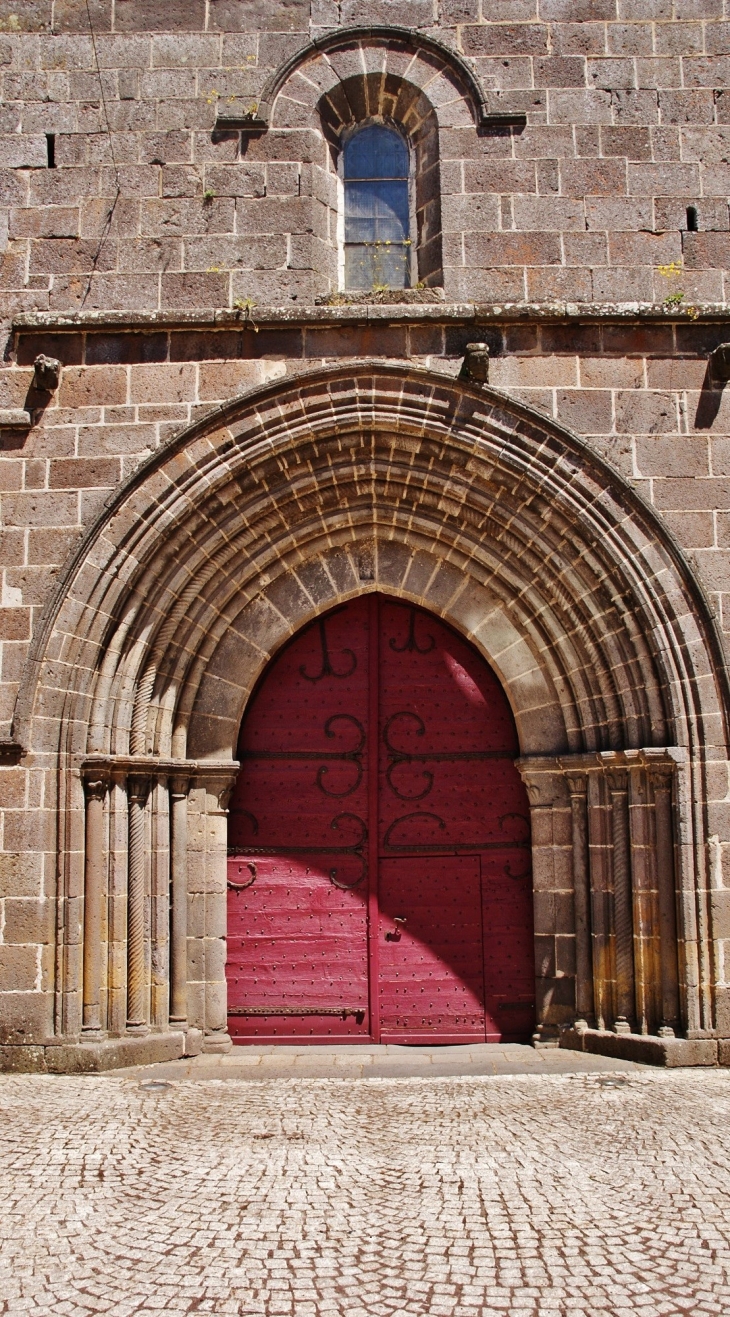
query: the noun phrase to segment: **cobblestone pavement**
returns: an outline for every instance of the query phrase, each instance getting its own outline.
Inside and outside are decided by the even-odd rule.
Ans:
[[[632,1071],[452,1078],[165,1080],[135,1075],[90,1078],[10,1076],[0,1078],[0,1191],[1,1195],[0,1312],[61,1315],[161,1313],[292,1314],[296,1317],[513,1314],[643,1314],[730,1314],[730,1071]]]

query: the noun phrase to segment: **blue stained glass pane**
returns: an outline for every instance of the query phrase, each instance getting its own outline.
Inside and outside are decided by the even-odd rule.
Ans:
[[[397,132],[379,125],[371,125],[357,132],[345,146],[344,162],[345,222],[345,283],[347,288],[368,289],[378,286],[401,288],[409,286],[410,275],[408,148]]]
[[[371,125],[354,134],[344,146],[344,179],[408,179],[408,148],[397,132],[380,125]]]
[[[345,241],[381,241],[401,242],[409,237],[409,207],[408,184],[405,180],[374,181],[346,182],[345,187]]]
[[[386,286],[392,288],[403,288],[409,286],[409,262],[408,249],[400,245],[384,246],[370,246],[348,245],[345,250],[345,282],[348,289],[369,290],[376,286]]]

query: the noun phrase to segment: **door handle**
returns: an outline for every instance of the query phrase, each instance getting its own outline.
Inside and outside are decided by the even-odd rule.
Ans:
[[[401,940],[402,933],[401,926],[404,926],[407,922],[406,917],[400,916],[394,916],[394,920],[395,928],[385,934],[385,940],[395,942]]]

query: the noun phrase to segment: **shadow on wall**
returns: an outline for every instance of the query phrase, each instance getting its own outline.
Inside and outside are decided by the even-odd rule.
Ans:
[[[694,429],[709,429],[717,417],[722,401],[724,388],[730,378],[730,343],[721,343],[710,353],[704,378],[702,384],[694,424]]]

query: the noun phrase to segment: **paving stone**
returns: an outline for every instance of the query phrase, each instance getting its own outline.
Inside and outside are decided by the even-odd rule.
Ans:
[[[114,1317],[145,1313],[385,1317],[533,1313],[540,1317],[707,1314],[728,1312],[730,1256],[730,1073],[628,1069],[623,1073],[520,1074],[521,1055],[512,1054],[513,1074],[492,1078],[270,1079],[245,1083],[193,1077],[169,1079],[165,1088],[146,1088],[152,1071],[92,1078],[9,1076],[0,1079],[3,1124],[0,1133],[1,1193],[0,1314],[76,1317],[102,1312]],[[226,1058],[215,1058],[221,1073],[238,1068]]]

